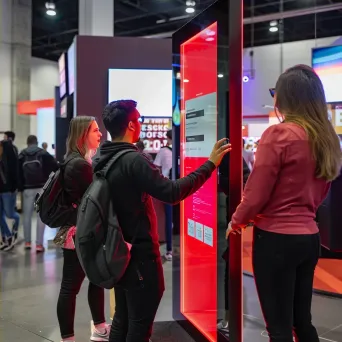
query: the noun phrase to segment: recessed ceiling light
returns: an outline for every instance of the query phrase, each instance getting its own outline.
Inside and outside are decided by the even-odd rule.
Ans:
[[[278,22],[276,21],[271,21],[270,24],[271,27],[277,26],[278,24]]]
[[[50,9],[46,11],[46,14],[50,16],[55,16],[56,15],[56,11],[51,9]]]
[[[195,12],[195,9],[192,7],[187,7],[185,11],[187,12],[185,13],[190,13],[188,14],[193,13]]]
[[[183,81],[184,83],[188,83],[190,81],[188,79],[184,79]]]
[[[204,40],[209,41],[214,41],[214,38],[212,37],[208,37]]]
[[[269,30],[270,32],[274,32],[273,33],[278,31],[279,30],[278,27],[274,26],[275,27],[270,27]]]
[[[218,74],[218,78],[223,78],[225,76],[222,74]]]
[[[50,1],[51,2],[46,2],[45,4],[46,10],[46,14],[50,16],[55,16],[56,14],[56,10],[54,2]]]

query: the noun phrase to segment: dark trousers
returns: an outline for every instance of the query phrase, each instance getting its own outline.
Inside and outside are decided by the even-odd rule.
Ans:
[[[151,260],[143,262],[136,262],[132,261],[128,267],[124,276],[120,282],[115,288],[115,297],[116,305],[114,318],[112,324],[109,342],[148,342],[151,336],[154,319],[165,288],[162,264],[160,257],[156,260]]]
[[[320,253],[320,239],[319,234],[309,235],[290,235],[267,232],[254,227],[253,256],[253,264],[255,281],[270,340],[270,342],[293,342],[293,331],[299,342],[319,342],[318,334],[312,323],[311,308],[314,272]]]
[[[57,314],[62,338],[66,338],[74,336],[74,322],[76,303],[76,297],[78,294],[85,277],[85,274],[81,266],[77,256],[76,251],[73,250],[63,249],[64,255],[63,274],[60,292],[57,307]],[[104,289],[101,288],[89,282],[88,293],[88,300],[93,320],[95,325],[105,322],[104,307]]]
[[[166,251],[168,252],[172,252],[172,226],[173,222],[172,215],[172,205],[164,203],[165,219],[165,227],[166,247]]]

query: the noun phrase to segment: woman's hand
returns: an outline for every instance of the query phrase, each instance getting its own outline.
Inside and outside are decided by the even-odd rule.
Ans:
[[[214,146],[210,156],[209,159],[212,163],[214,163],[217,168],[220,164],[225,154],[231,151],[231,144],[227,143],[228,139],[226,138],[224,138],[216,142]]]

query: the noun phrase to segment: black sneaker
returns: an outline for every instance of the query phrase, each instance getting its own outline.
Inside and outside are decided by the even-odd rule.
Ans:
[[[7,246],[2,250],[6,251],[9,251],[13,249],[15,244],[14,238],[12,237],[7,240]]]
[[[6,242],[2,242],[7,240],[4,240],[0,242],[0,251],[4,250],[8,245]]]

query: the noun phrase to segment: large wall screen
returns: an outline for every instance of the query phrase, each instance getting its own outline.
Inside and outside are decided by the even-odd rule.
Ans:
[[[108,98],[108,102],[123,99],[131,99],[137,101],[138,105],[137,108],[142,116],[149,117],[172,117],[172,70],[135,69],[110,69],[109,72]]]
[[[327,103],[336,102],[342,102],[342,93],[341,89],[342,79],[342,45],[339,46],[334,46],[314,49],[312,53],[312,65],[315,70],[319,76],[323,84],[325,92]]]
[[[199,331],[211,341],[217,340],[217,234],[217,174],[215,173],[204,186],[192,196],[183,201],[181,205],[181,312]],[[185,176],[201,166],[209,157],[213,146],[217,139],[217,23],[214,23],[181,45],[181,86],[182,90],[181,113],[181,177]]]

